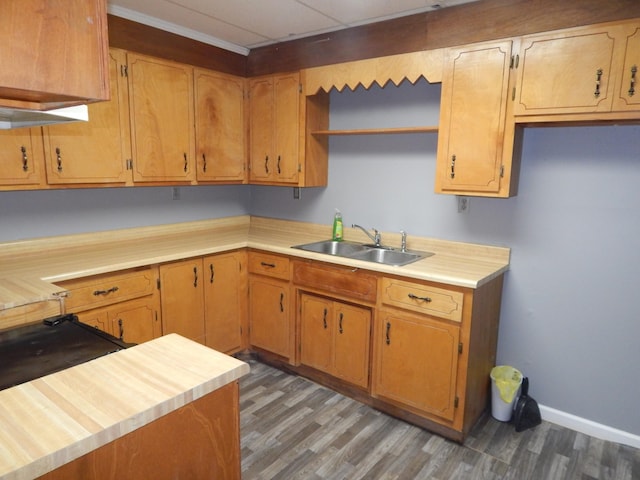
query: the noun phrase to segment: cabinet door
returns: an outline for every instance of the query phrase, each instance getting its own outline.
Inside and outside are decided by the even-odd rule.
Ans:
[[[334,324],[333,301],[312,295],[302,294],[300,298],[300,333],[301,337],[300,356],[301,363],[328,373],[332,373],[333,359],[333,346]]]
[[[275,162],[273,152],[273,134],[274,112],[273,105],[274,99],[273,80],[270,76],[249,80],[249,95],[250,113],[249,127],[250,181],[268,181],[275,174]]]
[[[241,268],[242,262],[240,253],[231,253],[205,257],[204,264],[205,326],[206,340],[206,345],[221,352],[228,353],[240,351],[242,343],[241,329],[242,307],[242,302],[246,301],[246,281],[242,281]]]
[[[41,128],[20,128],[11,130],[0,130],[0,185],[38,185],[42,183],[42,174],[43,152]]]
[[[196,99],[195,112],[197,179],[201,181],[210,181],[240,183],[246,179],[245,105],[244,92],[245,81],[243,78],[209,71],[196,69],[194,73],[195,77],[195,93]]]
[[[109,334],[113,335],[112,325],[110,321],[107,309],[101,308],[77,313],[78,320],[81,322],[91,326]]]
[[[512,146],[503,145],[505,129],[511,54],[511,41],[494,44],[484,44],[449,50],[443,78],[436,175],[436,193],[465,193],[503,196],[501,181],[503,173],[503,148],[510,153]]]
[[[145,56],[128,53],[128,64],[130,116],[132,135],[133,165],[133,177],[135,182],[190,181],[195,179],[194,159],[195,155],[194,113],[193,108],[193,76],[192,67]]]
[[[203,277],[202,259],[195,259],[176,262],[160,266],[161,301],[162,321],[162,330],[164,334],[177,333],[185,337],[201,343],[205,343]]]
[[[636,27],[632,26],[621,34],[625,48],[625,54],[621,74],[621,84],[618,95],[614,102],[614,110],[640,110],[640,104],[640,65],[640,26]]]
[[[162,328],[160,320],[158,317],[158,307],[151,297],[142,298],[114,305],[110,307],[108,312],[111,334],[127,342],[139,344],[158,337],[162,335]]]
[[[250,341],[252,345],[285,357],[289,358],[291,354],[289,340],[290,336],[289,297],[289,288],[288,284],[267,278],[253,276],[250,280]]]
[[[126,78],[121,76],[121,66],[126,63],[126,55],[124,51],[112,49],[109,56],[109,65],[111,92],[111,100],[88,105],[89,121],[48,126],[44,127],[44,144],[46,157],[47,177],[48,184],[93,183],[123,183],[131,180],[131,173],[127,168],[127,162],[131,157],[129,118]]]
[[[449,420],[453,420],[455,409],[457,366],[458,362],[459,328],[448,323],[432,320],[427,317],[399,314],[382,310],[380,314],[375,335],[374,394],[430,414]]]
[[[274,114],[275,118],[274,127],[274,143],[275,147],[274,156],[275,180],[279,183],[298,183],[298,172],[299,132],[298,128],[299,122],[300,84],[299,73],[276,76],[274,80]]]
[[[369,309],[343,304],[336,302],[335,315],[336,324],[334,350],[334,375],[357,385],[367,388],[369,384],[369,355],[371,314]]]
[[[514,110],[514,115],[543,115],[548,114],[605,112],[611,110],[612,100],[612,65],[615,40],[606,27],[574,29],[551,35],[540,35],[523,39],[519,56],[518,77]]]

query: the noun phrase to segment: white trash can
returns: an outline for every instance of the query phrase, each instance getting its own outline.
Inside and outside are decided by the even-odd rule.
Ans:
[[[497,366],[492,369],[490,374],[492,395],[491,396],[491,412],[493,417],[497,420],[504,422],[509,422],[512,417],[514,405],[519,395],[521,385],[523,376],[521,372],[513,367],[509,366]]]

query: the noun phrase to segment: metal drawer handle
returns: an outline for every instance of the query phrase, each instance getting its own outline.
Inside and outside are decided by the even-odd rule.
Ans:
[[[637,71],[638,69],[636,65],[635,65],[631,67],[631,72],[630,87],[628,92],[629,96],[633,96],[635,93],[635,87],[636,77]]]
[[[267,154],[265,157],[265,163],[264,165],[265,169],[265,173],[268,174],[269,174],[268,161],[269,163],[269,157]]]
[[[343,319],[344,315],[341,311],[339,318],[339,333],[342,334],[343,332]]]
[[[451,179],[455,178],[455,169],[456,155],[454,154],[451,159],[450,173],[450,177]]]
[[[188,154],[184,153],[184,172],[187,172],[188,170],[188,162],[187,155]]]
[[[56,156],[57,168],[58,172],[62,172],[63,169],[62,164],[61,151],[59,147],[56,147],[55,152],[56,150]]]
[[[121,319],[118,320],[119,332],[119,339],[122,340],[123,340],[124,335],[123,320]]]
[[[390,337],[390,332],[391,326],[390,322],[387,322],[386,327],[386,344],[389,345],[390,345],[391,342]]]
[[[26,148],[23,146],[21,146],[22,158],[22,168],[24,172],[28,171],[28,158]]]
[[[205,172],[206,174],[207,168],[207,164],[206,157],[205,153],[202,154],[203,164],[203,172]]]
[[[193,286],[196,287],[197,287],[198,281],[198,276],[197,267],[194,267],[193,269],[194,277],[194,281]]]
[[[112,287],[106,290],[97,290],[93,292],[93,296],[107,295],[111,293],[113,293],[119,290],[119,287],[115,286]]]
[[[327,329],[328,325],[327,324],[327,315],[328,311],[326,307],[324,310],[323,321],[323,325],[324,329]]]
[[[602,80],[603,70],[599,68],[596,72],[596,85],[594,93],[594,95],[597,99],[600,95],[601,81]]]
[[[274,268],[277,266],[273,263],[261,262],[261,266],[265,267]]]
[[[281,293],[280,296],[280,311],[283,312],[284,312],[284,308],[283,304],[284,298],[284,293]]]
[[[210,283],[213,283],[214,281],[214,279],[215,273],[213,264],[210,264]]]
[[[413,300],[417,300],[426,302],[430,302],[433,300],[429,297],[426,297],[418,296],[412,293],[410,293],[409,292],[408,297]]]

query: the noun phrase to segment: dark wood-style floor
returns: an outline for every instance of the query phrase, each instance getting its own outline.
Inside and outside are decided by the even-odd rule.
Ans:
[[[251,359],[251,373],[240,381],[242,467],[243,480],[264,479],[301,479],[306,480],[329,479],[432,479],[436,480],[463,479],[511,479],[515,480],[570,479],[590,480],[598,479],[640,480],[640,450],[595,438],[546,422],[532,429],[517,434],[512,425],[499,422],[487,415],[474,428],[463,446],[377,411],[306,379],[285,373]]]

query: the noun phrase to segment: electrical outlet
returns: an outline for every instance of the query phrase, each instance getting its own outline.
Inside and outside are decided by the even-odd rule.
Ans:
[[[458,213],[468,213],[470,206],[470,201],[469,197],[463,196],[457,196],[457,207]]]
[[[172,199],[175,200],[180,200],[181,193],[179,187],[173,187],[172,190]]]

